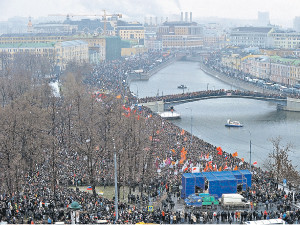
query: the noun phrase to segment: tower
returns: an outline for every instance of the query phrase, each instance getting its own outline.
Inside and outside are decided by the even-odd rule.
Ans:
[[[33,31],[33,26],[31,21],[31,17],[29,17],[29,21],[27,27],[27,31],[28,33],[32,33]]]

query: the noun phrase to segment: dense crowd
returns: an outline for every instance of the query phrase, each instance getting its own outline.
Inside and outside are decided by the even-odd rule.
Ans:
[[[145,117],[151,115],[151,120],[157,124],[155,134],[150,138],[155,146],[153,154],[157,156],[153,164],[154,173],[152,179],[147,183],[132,183],[133,188],[139,190],[138,194],[129,194],[127,202],[119,202],[119,219],[116,223],[136,223],[140,222],[151,223],[237,223],[247,220],[255,220],[273,218],[282,218],[291,223],[299,220],[300,212],[291,204],[300,200],[299,193],[288,193],[279,188],[277,183],[269,174],[258,167],[253,167],[253,185],[242,193],[246,199],[252,203],[248,210],[227,210],[220,207],[206,211],[178,210],[175,206],[181,202],[179,187],[181,183],[181,175],[186,172],[190,172],[193,166],[197,166],[203,171],[233,170],[233,168],[244,169],[249,168],[249,164],[229,153],[218,154],[216,147],[190,134],[142,106],[140,114]],[[53,223],[59,221],[67,223],[95,223],[99,220],[105,220],[109,223],[114,223],[116,215],[113,200],[109,200],[99,195],[95,196],[90,193],[69,189],[69,185],[89,185],[85,176],[85,172],[81,170],[84,161],[74,151],[62,151],[60,157],[63,161],[58,167],[58,173],[64,178],[62,183],[58,184],[55,193],[46,184],[47,167],[41,166],[39,174],[31,174],[26,177],[27,182],[19,193],[0,193],[0,221],[5,221],[9,223]],[[154,64],[159,66],[158,59],[164,58],[160,52],[152,52],[133,58],[124,59],[119,61],[106,62],[95,67],[91,75],[86,78],[85,83],[103,91],[128,96],[128,100],[125,104],[130,105],[135,102],[135,98],[130,96],[126,81],[132,70],[141,69],[146,72],[152,69]],[[102,158],[101,165],[101,176],[98,176],[96,183],[104,186],[113,185],[113,162]],[[74,200],[81,205],[80,213],[74,211],[69,207]],[[182,97],[181,94],[162,98],[166,101],[175,100]],[[148,212],[147,206],[150,202],[156,202],[154,212]],[[212,93],[204,92],[193,93],[193,98]],[[225,94],[224,90],[210,91],[214,94]],[[149,134],[153,133],[151,126],[146,126],[146,130]],[[151,101],[153,98],[146,98],[145,101]],[[189,94],[183,94],[185,97],[190,98]],[[241,94],[236,90],[233,94]],[[100,174],[100,167],[96,173]]]

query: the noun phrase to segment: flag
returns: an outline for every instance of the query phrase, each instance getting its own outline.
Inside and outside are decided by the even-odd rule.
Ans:
[[[254,164],[252,165],[257,165],[257,161],[256,161],[252,163]]]
[[[235,166],[234,170],[238,170],[238,166]]]
[[[222,148],[221,147],[217,147],[216,150],[219,152],[216,154],[222,155]]]
[[[219,167],[218,171],[222,171],[222,167]]]
[[[241,158],[241,160],[244,164],[244,158]]]
[[[232,157],[237,157],[238,155],[237,151],[236,153],[235,151],[232,155]]]
[[[92,188],[93,187],[89,186],[88,185],[87,190],[92,190]]]
[[[228,167],[226,164],[224,167],[224,170],[229,168]]]
[[[200,167],[192,167],[192,173],[200,173]]]
[[[173,148],[171,151],[175,154],[176,154],[176,152]]]
[[[121,95],[117,95],[116,98],[119,99],[121,98]]]
[[[184,135],[185,131],[186,130],[182,129],[181,134],[182,135]]]

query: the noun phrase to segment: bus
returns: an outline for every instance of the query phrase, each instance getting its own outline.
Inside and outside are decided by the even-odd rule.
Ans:
[[[257,225],[272,224],[286,224],[286,222],[284,220],[280,219],[270,219],[268,220],[262,220],[252,221],[248,221],[244,222],[244,224],[253,225]]]

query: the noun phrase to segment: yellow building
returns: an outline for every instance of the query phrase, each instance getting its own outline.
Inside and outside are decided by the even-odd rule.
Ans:
[[[126,40],[143,40],[145,37],[145,31],[143,26],[118,26],[117,29],[117,34],[121,39]]]
[[[121,51],[121,56],[123,57],[130,56],[138,54],[140,54],[144,53],[148,51],[148,49],[143,46],[138,46],[140,45],[129,48],[122,48]]]
[[[300,47],[300,33],[296,33],[294,32],[292,33],[274,32],[270,34],[270,36],[272,39],[274,48],[287,49],[296,49]]]
[[[89,54],[88,43],[81,40],[73,40],[75,41],[70,41],[60,42],[56,43],[55,48],[55,53],[56,53],[55,57],[57,65],[59,65],[63,70],[69,61],[74,61],[78,63],[87,63],[89,60]]]

